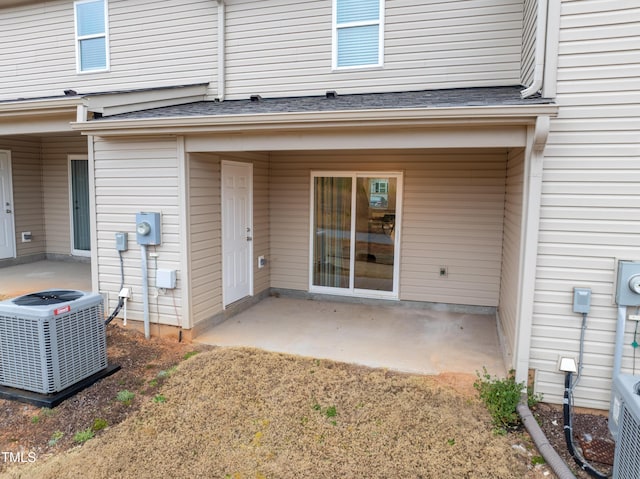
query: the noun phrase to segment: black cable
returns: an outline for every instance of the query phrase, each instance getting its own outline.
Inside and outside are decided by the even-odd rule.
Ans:
[[[105,321],[105,326],[109,324],[117,315],[120,311],[124,304],[124,298],[119,296],[119,300],[117,306],[111,314]],[[124,286],[124,264],[123,260],[122,251],[118,251],[120,261],[120,265],[121,279],[120,288],[118,293],[119,295]]]
[[[116,307],[112,313],[105,321],[105,325],[108,325],[117,315],[120,311],[122,307],[124,304],[124,298],[120,297],[118,303]]]
[[[564,435],[568,451],[578,466],[592,476],[599,479],[607,479],[610,477],[602,473],[591,466],[575,448],[573,437],[573,431],[571,415],[571,403],[573,402],[572,393],[572,372],[566,372],[565,379],[565,387],[563,405]]]

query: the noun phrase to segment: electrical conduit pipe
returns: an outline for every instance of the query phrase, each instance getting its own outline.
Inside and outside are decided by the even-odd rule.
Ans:
[[[517,407],[517,411],[526,429],[530,435],[539,452],[552,469],[559,479],[576,479],[574,475],[566,464],[553,448],[544,434],[524,399]]]
[[[142,276],[142,291],[143,303],[144,325],[144,329],[145,339],[150,339],[149,309],[148,286],[148,271],[147,252],[147,248],[145,244],[141,244]]]

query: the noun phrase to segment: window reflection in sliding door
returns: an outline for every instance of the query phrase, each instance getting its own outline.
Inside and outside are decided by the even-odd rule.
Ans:
[[[351,220],[352,198],[352,177],[315,177],[314,182],[314,229],[315,237],[313,241],[313,285],[327,287],[350,288],[351,256]]]
[[[354,277],[354,287],[358,289],[382,291],[393,291],[395,244],[396,203],[397,179],[392,177],[358,177],[356,189],[356,237]]]

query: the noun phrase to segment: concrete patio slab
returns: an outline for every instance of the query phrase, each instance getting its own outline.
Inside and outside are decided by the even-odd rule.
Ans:
[[[91,267],[89,263],[46,260],[0,268],[0,297],[15,297],[27,293],[49,289],[75,289],[86,291],[92,291],[91,272]]]
[[[391,305],[375,305],[287,298],[283,297],[269,297],[256,305],[199,335],[193,342],[223,346],[248,346],[273,351],[334,360],[419,374],[437,374],[443,372],[475,373],[485,366],[490,373],[502,376],[506,373],[499,343],[495,317],[491,315],[471,314],[411,308]]]

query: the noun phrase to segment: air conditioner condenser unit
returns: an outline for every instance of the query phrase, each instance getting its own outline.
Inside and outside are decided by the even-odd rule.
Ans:
[[[103,300],[101,295],[74,290],[49,290],[29,294],[0,302],[0,385],[43,394],[57,393],[107,368],[107,355]]]

